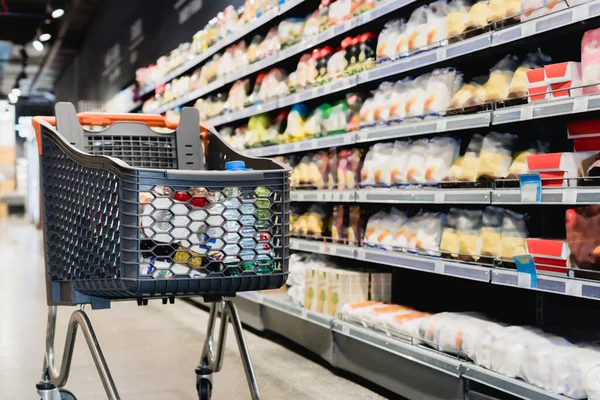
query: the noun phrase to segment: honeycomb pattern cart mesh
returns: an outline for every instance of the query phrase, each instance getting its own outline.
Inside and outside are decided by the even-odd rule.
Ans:
[[[71,104],[60,102],[57,106],[57,130],[43,124],[40,129],[44,232],[49,304],[78,304],[91,302],[95,299],[120,299],[196,295],[223,295],[243,291],[279,288],[284,284],[288,273],[289,169],[271,160],[249,158],[236,153],[214,132],[207,132],[205,158],[200,137],[198,112],[193,109],[184,109],[177,133],[160,134],[141,123],[117,123],[102,131],[87,131],[82,128]],[[249,171],[224,171],[225,161],[244,160]]]

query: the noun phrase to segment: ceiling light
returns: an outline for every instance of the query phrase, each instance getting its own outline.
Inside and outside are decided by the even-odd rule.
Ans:
[[[11,92],[11,93],[8,94],[8,98],[11,103],[13,104],[17,102],[19,98],[17,95]]]
[[[64,9],[60,8],[57,8],[53,10],[51,14],[52,18],[56,19],[62,17],[65,13]]]
[[[39,51],[37,52],[42,52],[44,50],[44,46],[42,42],[38,40],[34,40],[32,44],[35,50]]]
[[[39,36],[39,40],[42,42],[45,42],[51,39],[51,34],[47,33],[43,33]]]
[[[20,96],[21,96],[21,90],[17,87],[16,87],[12,89],[11,93],[16,95],[17,97]]]

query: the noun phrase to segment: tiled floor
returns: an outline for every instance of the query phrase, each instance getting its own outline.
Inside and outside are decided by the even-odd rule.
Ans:
[[[200,355],[208,314],[181,301],[164,306],[156,300],[146,307],[139,307],[133,302],[114,303],[110,310],[93,311],[89,313],[122,399],[165,400],[196,400],[194,369]],[[34,385],[39,379],[42,365],[46,324],[45,287],[43,268],[41,235],[31,226],[19,220],[0,221],[0,400],[38,400]],[[329,370],[275,343],[246,331],[263,399],[378,399],[382,397],[365,388],[336,375]],[[82,335],[77,340],[68,388],[81,400],[107,399]],[[229,333],[224,370],[214,378],[213,399],[250,399],[233,334]],[[59,311],[57,327],[57,354],[61,357],[70,309],[63,306]]]

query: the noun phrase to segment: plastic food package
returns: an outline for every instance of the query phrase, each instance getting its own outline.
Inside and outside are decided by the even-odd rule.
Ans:
[[[263,138],[262,145],[265,146],[280,143],[282,135],[286,128],[288,113],[287,111],[280,111],[277,115],[268,129],[266,133]]]
[[[458,232],[457,230],[458,220],[460,216],[460,210],[452,207],[446,217],[446,222],[442,234],[440,249],[445,255],[450,256],[454,258],[458,258],[459,245]]]
[[[292,108],[288,116],[287,126],[286,130],[284,134],[284,141],[288,142],[292,142],[304,140],[305,134],[304,126],[307,110],[306,106],[303,104],[295,104]]]
[[[596,236],[600,219],[600,206],[596,205],[591,206],[581,207],[567,210],[565,217],[566,227],[566,240],[570,250],[574,262],[578,268],[588,270],[600,270],[600,247],[596,240],[589,240],[589,234]]]
[[[483,28],[487,25],[490,20],[490,15],[491,11],[490,7],[489,0],[482,0],[484,1],[479,1],[472,5],[471,9],[469,11],[468,18],[466,24],[466,30],[477,29]]]
[[[484,138],[481,134],[475,134],[471,139],[464,155],[458,158],[448,172],[448,181],[460,181],[475,182],[477,178],[480,164],[479,160]]]
[[[323,122],[323,126],[327,135],[339,134],[346,131],[346,117],[347,105],[344,100],[339,100],[334,106],[329,108],[325,114]]]
[[[389,101],[389,120],[400,121],[406,117],[407,111],[406,103],[412,97],[411,90],[413,87],[413,80],[408,77],[400,81],[397,81],[393,86]]]
[[[328,79],[336,78],[344,74],[346,66],[346,51],[343,49],[341,49],[335,53],[331,56],[327,62],[327,75]]]
[[[267,75],[266,73],[260,73],[257,77],[253,88],[252,91],[247,97],[245,104],[247,106],[257,103],[261,100],[259,98],[259,94],[261,91],[262,85]]]
[[[389,113],[390,109],[389,104],[392,94],[393,83],[389,82],[383,82],[376,91],[375,94],[373,104],[374,107],[373,118],[375,122],[381,122],[389,120]]]
[[[354,131],[359,129],[360,125],[360,110],[363,105],[363,98],[361,94],[357,93],[348,93],[346,96],[346,104],[348,105],[346,119],[346,131]]]
[[[428,98],[427,85],[432,74],[425,74],[417,78],[413,81],[407,84],[409,87],[410,95],[407,99],[405,104],[406,118],[413,117],[419,117],[425,115],[425,104]]]
[[[402,184],[407,182],[407,168],[408,162],[411,152],[412,143],[407,141],[396,141],[393,148],[391,160],[391,184]]]
[[[529,53],[523,62],[515,72],[509,88],[508,98],[525,98],[528,94],[527,81],[527,72],[533,69],[540,68],[552,61],[551,58],[545,55],[539,50],[535,53]]]
[[[414,10],[409,19],[406,25],[405,33],[408,40],[405,48],[403,38],[400,38],[397,48],[397,53],[401,56],[406,55],[410,52],[424,49],[428,43],[428,27],[427,23],[428,11],[428,6],[424,5]]]
[[[467,25],[469,18],[470,3],[466,0],[454,0],[448,4],[447,25],[447,30],[448,38],[452,38],[461,34],[467,29]]]
[[[414,311],[409,308],[404,306],[394,304],[390,304],[380,307],[374,307],[367,310],[361,314],[363,324],[367,327],[370,327],[381,330],[384,325],[384,320],[392,317],[399,314],[404,314],[409,313]]]
[[[323,125],[323,115],[326,104],[323,104],[313,110],[306,120],[304,124],[304,134],[306,138],[318,137],[322,136],[324,130]]]
[[[426,33],[427,37],[427,43],[430,48],[433,47],[447,44],[448,32],[448,24],[447,20],[448,10],[448,4],[446,0],[439,0],[429,4],[427,11],[427,29]]]
[[[370,247],[374,247],[378,243],[377,239],[380,234],[382,230],[381,226],[383,222],[387,216],[387,212],[383,211],[380,211],[371,216],[368,220],[366,226],[364,238],[364,243]]]
[[[317,75],[316,64],[316,59],[310,54],[304,54],[300,59],[296,71],[296,80],[297,86],[301,88],[309,86],[313,84],[316,80]]]
[[[489,21],[492,22],[512,18],[518,18],[520,14],[521,10],[521,0],[490,0],[489,4],[490,10]]]
[[[439,183],[445,178],[449,170],[454,163],[460,151],[460,141],[453,138],[434,138],[429,142],[429,146],[426,153],[427,157],[425,163],[425,182],[432,183]]]
[[[506,176],[507,179],[518,179],[518,176],[528,172],[526,160],[529,155],[538,154],[543,154],[548,153],[550,144],[549,142],[537,140],[528,149],[520,152],[516,154]]]
[[[316,60],[316,72],[317,70],[316,79],[317,82],[324,81],[328,80],[327,69],[328,63],[333,54],[333,48],[330,46],[326,46],[320,49],[315,49],[313,52],[313,56]]]
[[[255,147],[260,145],[263,141],[266,134],[271,124],[271,120],[268,114],[261,114],[253,116],[249,119],[248,124],[248,132],[246,135],[247,138],[246,142],[247,146],[251,147]]]
[[[274,68],[266,75],[259,91],[258,96],[258,101],[264,102],[288,94],[289,90],[287,83],[287,74],[282,69],[278,68]]]
[[[442,113],[448,110],[451,104],[451,101],[456,93],[462,85],[462,74],[458,73],[454,68],[449,68],[443,69],[434,70],[427,82],[426,90],[427,92],[427,97],[424,104],[423,115]]]
[[[526,215],[517,213],[511,210],[505,210],[505,214],[503,219],[502,232],[502,258],[506,260],[512,261],[514,256],[517,256],[527,254],[526,245],[526,239],[528,235],[526,224],[527,217]]]
[[[219,33],[220,38],[223,38],[229,35],[235,31],[239,28],[238,21],[239,17],[237,11],[233,6],[230,5],[225,8],[225,10],[217,15],[217,26]]]
[[[332,220],[331,235],[332,239],[337,242],[347,238],[347,232],[345,228],[346,224],[345,217],[345,212],[346,208],[345,205],[335,205],[333,208]]]
[[[583,37],[581,47],[582,84],[584,86],[583,94],[591,94],[600,92],[600,28],[597,29],[586,31]]]
[[[413,248],[420,254],[439,257],[440,255],[439,251],[442,233],[445,220],[445,215],[440,213],[424,213],[421,218],[418,219],[416,225],[416,232],[413,244],[413,240],[409,240],[407,248],[410,252]]]
[[[266,36],[259,46],[258,45],[257,54],[258,58],[261,59],[273,54],[281,49],[281,44],[277,27],[272,27],[268,32]]]
[[[414,183],[424,183],[426,180],[426,166],[425,162],[428,156],[430,149],[430,139],[421,139],[412,143],[408,159],[406,173],[407,182]]]
[[[358,245],[359,238],[362,238],[362,230],[363,224],[361,211],[360,206],[356,205],[351,205],[349,208],[349,225],[347,229],[347,238],[350,245]]]
[[[330,26],[336,25],[351,17],[352,7],[352,0],[337,0],[330,5],[328,17]]]
[[[375,95],[376,91],[372,91],[369,97],[364,101],[362,106],[360,110],[360,116],[361,126],[367,126],[371,125],[375,123],[374,115],[375,109]]]
[[[321,207],[317,205],[312,205],[308,212],[303,215],[304,219],[299,219],[298,224],[298,231],[300,235],[313,235],[319,237],[323,236],[325,226],[325,222],[327,215]]]
[[[508,175],[508,171],[512,161],[512,154],[514,145],[518,136],[508,133],[504,134],[495,132],[491,132],[484,138],[480,155],[480,160],[477,178],[494,179],[504,178]]]
[[[504,100],[508,97],[508,93],[513,76],[517,66],[517,59],[515,56],[507,55],[490,70],[490,75],[488,80],[480,89],[484,93],[482,97],[485,102]]]
[[[390,212],[382,219],[378,223],[376,230],[375,242],[383,248],[391,251],[395,242],[395,235],[397,232],[407,220],[407,214],[395,208],[392,208]]]
[[[340,190],[357,188],[361,179],[362,159],[362,150],[358,149],[347,149],[339,151],[338,155],[338,164],[337,168],[338,180],[338,189]]]
[[[362,324],[364,319],[364,315],[374,309],[378,308],[387,307],[388,305],[387,303],[372,301],[367,301],[361,303],[347,304],[343,305],[340,312],[344,319],[350,321]]]
[[[503,225],[504,214],[504,210],[500,208],[490,206],[485,209],[483,213],[481,231],[480,235],[481,239],[481,249],[480,253],[482,256],[486,256],[494,258],[501,256],[502,246],[501,234]]]
[[[459,259],[466,261],[478,260],[481,251],[480,232],[482,225],[482,220],[483,212],[480,210],[461,210],[457,225],[459,244]]]
[[[470,82],[462,86],[454,95],[450,104],[450,109],[459,109],[470,106],[482,104],[485,100],[485,92],[481,89],[483,84],[487,81],[487,77],[482,76],[474,79]]]
[[[399,337],[405,340],[409,340],[416,344],[414,338],[418,337],[420,324],[423,319],[431,316],[431,314],[419,312],[409,313],[395,316],[391,321],[386,324],[386,327],[390,334],[394,336]]]
[[[393,144],[389,143],[377,143],[371,147],[365,158],[361,173],[361,186],[376,186],[378,185],[391,186],[391,164],[393,148]]]
[[[229,92],[227,104],[227,109],[230,111],[235,111],[243,109],[249,93],[250,87],[250,83],[248,79],[245,80],[237,81],[232,86]]]
[[[520,19],[522,22],[531,19],[536,18],[559,11],[567,8],[568,6],[564,0],[521,0],[521,12]]]
[[[259,49],[260,45],[264,39],[263,37],[259,35],[255,35],[252,39],[252,40],[247,50],[247,51],[246,55],[249,62],[249,63],[253,63],[259,60]]]
[[[379,36],[376,51],[378,60],[393,59],[398,55],[397,50],[397,45],[400,39],[401,34],[405,28],[405,24],[403,20],[393,20],[391,21],[387,22]]]
[[[278,33],[282,46],[285,47],[290,46],[300,41],[303,35],[303,31],[305,22],[303,18],[288,18],[279,23],[278,28]]]

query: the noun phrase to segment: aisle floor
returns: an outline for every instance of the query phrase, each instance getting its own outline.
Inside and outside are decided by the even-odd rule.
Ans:
[[[122,398],[150,400],[196,400],[194,369],[200,356],[208,314],[181,301],[164,306],[158,301],[153,301],[146,307],[139,307],[133,302],[115,303],[110,310],[91,311],[89,315]],[[0,222],[0,400],[34,400],[38,398],[34,384],[39,380],[43,358],[47,314],[43,268],[41,235],[30,225],[20,220],[11,219]],[[246,331],[246,335],[264,399],[382,399],[380,395],[335,374],[328,369],[274,342]],[[107,399],[82,335],[77,339],[68,388],[81,400]],[[233,332],[229,332],[223,371],[214,378],[213,399],[250,399]],[[62,356],[66,327],[71,308],[63,307],[59,309],[56,338],[58,358]]]

